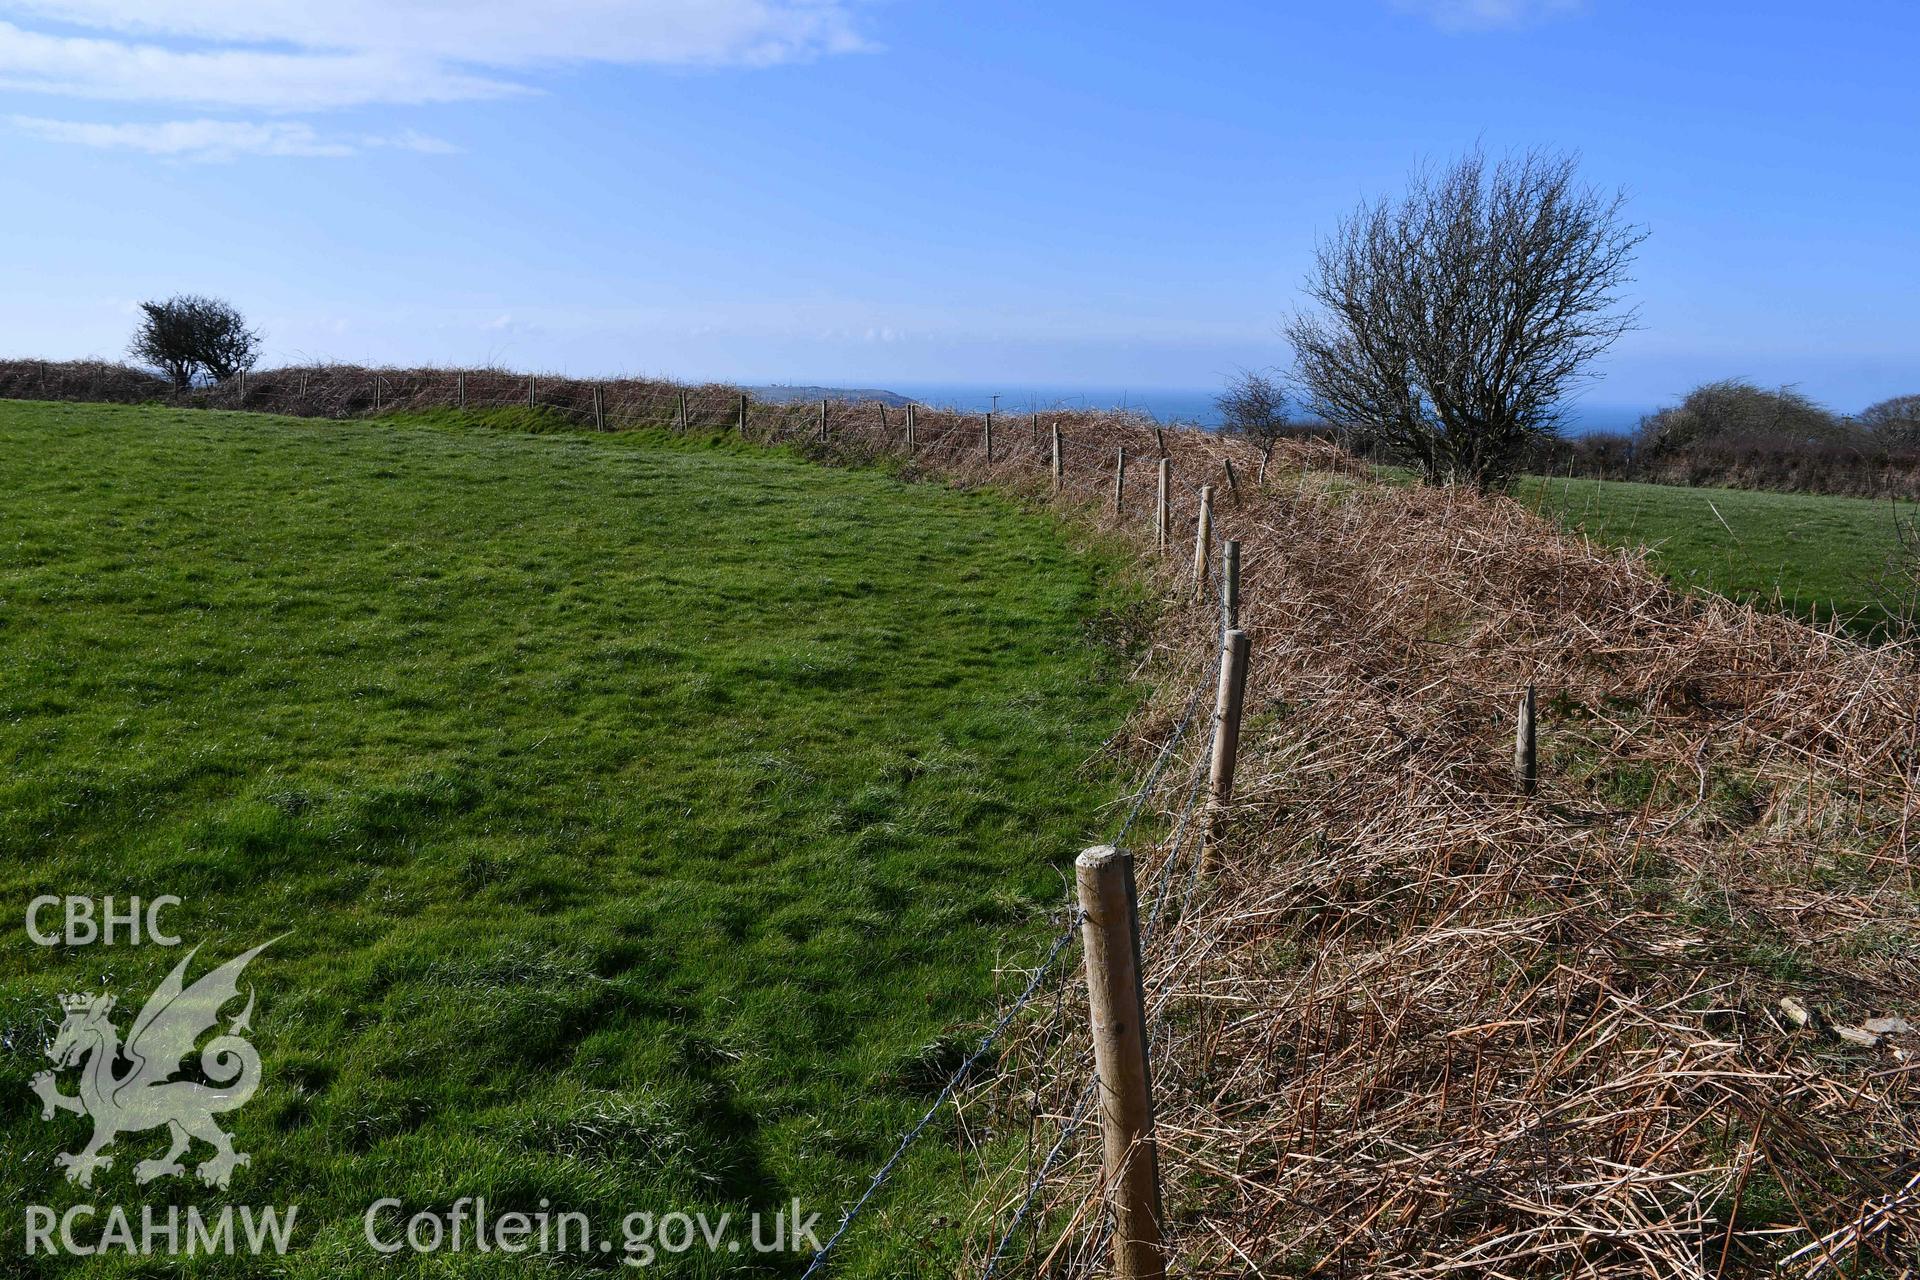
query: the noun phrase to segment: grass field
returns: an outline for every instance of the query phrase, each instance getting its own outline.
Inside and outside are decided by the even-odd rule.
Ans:
[[[710,440],[513,432],[451,422],[335,423],[204,412],[0,402],[0,902],[14,921],[0,971],[0,1170],[7,1207],[0,1247],[19,1258],[19,1204],[301,1204],[288,1275],[525,1275],[528,1260],[470,1253],[424,1263],[379,1261],[361,1238],[364,1207],[385,1195],[426,1210],[485,1195],[491,1212],[581,1209],[601,1231],[631,1211],[769,1211],[798,1197],[829,1228],[954,1061],[952,1045],[991,1005],[996,966],[1035,960],[1036,904],[1061,899],[1061,868],[1104,822],[1118,784],[1087,765],[1130,707],[1119,656],[1099,638],[1139,603],[1104,556],[1070,548],[1053,521],[1000,500]],[[66,1185],[52,1161],[90,1131],[76,1115],[43,1122],[29,1089],[68,990],[116,992],[120,1030],[186,949],[33,946],[19,926],[30,898],[44,893],[183,898],[165,922],[201,951],[193,975],[283,933],[248,972],[264,1085],[228,1122],[252,1161],[222,1194],[181,1177],[136,1189],[131,1166],[166,1146],[156,1133],[125,1137],[91,1193]],[[935,1216],[962,1203],[951,1142],[922,1142],[888,1199],[886,1243],[861,1239],[845,1274],[906,1274],[939,1267]],[[663,1274],[797,1274],[795,1263],[695,1251],[657,1263]],[[619,1252],[550,1259],[540,1275],[618,1273]],[[162,1274],[135,1263],[48,1261],[40,1274]],[[196,1261],[187,1275],[261,1275],[243,1259]]]
[[[1882,591],[1888,566],[1898,550],[1892,507],[1887,503],[1854,498],[1575,479],[1530,478],[1523,481],[1518,496],[1601,542],[1616,545],[1647,544],[1658,566],[1677,582],[1765,605],[1776,605],[1799,616],[1824,620],[1839,617],[1855,630],[1869,635],[1883,630],[1889,619]]]

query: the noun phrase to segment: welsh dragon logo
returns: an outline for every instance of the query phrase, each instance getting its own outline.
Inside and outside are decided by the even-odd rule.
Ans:
[[[68,1180],[90,1188],[95,1171],[112,1167],[113,1157],[102,1154],[120,1135],[167,1127],[172,1143],[164,1157],[140,1161],[133,1170],[137,1184],[186,1172],[179,1160],[195,1138],[214,1147],[214,1154],[195,1169],[204,1185],[227,1188],[234,1169],[251,1161],[215,1123],[215,1116],[238,1109],[254,1095],[260,1081],[261,1063],[257,1050],[244,1039],[254,1007],[253,992],[223,1034],[211,1039],[200,1055],[201,1072],[210,1083],[176,1079],[199,1038],[218,1023],[221,1009],[237,997],[240,974],[272,941],[235,958],[185,988],[182,979],[198,947],[174,968],[134,1019],[124,1046],[110,1017],[115,1001],[112,995],[62,995],[65,1017],[47,1053],[57,1066],[34,1076],[30,1086],[43,1102],[42,1119],[64,1110],[93,1119],[94,1135],[81,1151],[55,1156]],[[57,1073],[80,1067],[77,1097],[58,1093]]]

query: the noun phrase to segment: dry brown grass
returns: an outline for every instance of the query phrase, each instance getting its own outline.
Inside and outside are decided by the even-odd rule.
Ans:
[[[1920,921],[1911,830],[1920,753],[1920,676],[1908,651],[1865,647],[1787,619],[1674,593],[1637,557],[1573,541],[1511,501],[1374,484],[1295,453],[1256,503],[1220,512],[1224,535],[1243,541],[1243,616],[1255,653],[1237,807],[1225,843],[1225,865],[1151,946],[1149,996],[1163,1023],[1154,1058],[1175,1256],[1186,1274],[1701,1276],[1907,1270],[1920,1254],[1920,1129],[1912,1034],[1851,1046],[1823,1027],[1903,1014],[1920,1024]],[[1149,740],[1211,658],[1218,622],[1205,604],[1168,617],[1158,680],[1169,695],[1143,718]],[[1521,798],[1507,772],[1514,701],[1529,681],[1542,691],[1544,784],[1537,799]],[[1096,1180],[1089,1146],[1058,1180],[1066,1218]],[[1219,446],[1180,443],[1182,474],[1217,472]],[[1780,1011],[1784,996],[1813,1009],[1806,1029]],[[1066,1040],[1028,1082],[1065,1067]],[[1159,854],[1144,854],[1143,885],[1157,883]]]

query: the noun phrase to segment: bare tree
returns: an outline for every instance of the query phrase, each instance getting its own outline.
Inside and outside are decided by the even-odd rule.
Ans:
[[[197,295],[178,295],[161,301],[140,303],[144,316],[129,346],[130,356],[159,370],[180,391],[185,391],[202,374],[220,382],[243,370],[252,368],[257,360],[261,335],[249,328],[239,310],[223,300]]]
[[[1222,429],[1227,432],[1242,435],[1265,449],[1289,429],[1286,393],[1280,380],[1267,372],[1242,369],[1229,379],[1226,390],[1215,398],[1215,405],[1221,416]]]
[[[1428,484],[1466,482],[1484,489],[1508,482],[1530,443],[1557,435],[1567,394],[1594,360],[1635,323],[1618,298],[1644,231],[1623,221],[1624,198],[1579,184],[1576,159],[1535,151],[1491,165],[1477,149],[1437,175],[1418,174],[1403,198],[1364,205],[1319,246],[1305,289],[1319,311],[1297,313],[1286,327],[1309,408],[1347,433],[1379,439],[1418,467]]]
[[[1892,445],[1920,445],[1920,393],[1894,397],[1874,404],[1861,412],[1858,420],[1880,443]]]

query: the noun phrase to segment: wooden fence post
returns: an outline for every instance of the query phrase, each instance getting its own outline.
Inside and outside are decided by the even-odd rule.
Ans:
[[[1161,552],[1166,551],[1170,543],[1171,527],[1170,500],[1171,460],[1163,454],[1158,463],[1158,478],[1155,513],[1155,549]]]
[[[1064,490],[1064,462],[1062,434],[1058,422],[1051,427],[1051,488],[1053,494],[1058,495]]]
[[[690,418],[686,391],[682,389],[677,392],[678,429],[683,433],[687,432],[690,427]]]
[[[591,404],[594,422],[596,431],[605,432],[602,392],[601,387],[597,384],[591,389]]]
[[[910,452],[916,449],[916,405],[910,401],[906,408],[906,447]]]
[[[1239,627],[1240,543],[1236,540],[1225,540],[1222,546],[1222,563],[1221,596],[1223,633],[1233,631]]]
[[[829,404],[828,399],[822,399],[819,412],[818,435],[819,442],[823,444],[828,441],[828,426]]]
[[[1245,631],[1236,628],[1227,632],[1224,640],[1217,693],[1213,743],[1210,763],[1208,810],[1205,841],[1207,852],[1204,862],[1216,868],[1219,863],[1217,843],[1225,812],[1232,799],[1249,654],[1249,639]]]
[[[372,385],[373,399],[372,413],[378,416],[381,406],[381,379],[378,374],[374,376]]]
[[[1262,490],[1265,488],[1268,465],[1274,446],[1273,442],[1269,441],[1264,448],[1256,480],[1256,486]]]
[[[299,376],[298,390],[297,397],[300,402],[304,402],[307,394],[307,386],[308,374],[303,370]]]
[[[1037,451],[1040,446],[1040,438],[1038,416],[1037,412],[1030,415],[1030,426],[1032,447]]]
[[[244,368],[238,371],[238,401],[241,405],[245,404],[247,393],[247,372]]]
[[[990,410],[984,417],[983,434],[983,445],[987,463],[991,465],[994,459],[993,438],[993,415]]]
[[[1164,458],[1169,456],[1165,438],[1162,429],[1156,425],[1154,431],[1160,456]]]
[[[1112,501],[1114,514],[1117,518],[1122,514],[1124,495],[1126,463],[1126,456],[1124,446],[1116,448],[1116,457]]]
[[[1213,485],[1203,485],[1200,490],[1199,506],[1197,515],[1192,577],[1196,595],[1204,590],[1210,575],[1210,567],[1214,489]]]
[[[1536,694],[1534,685],[1528,684],[1517,708],[1514,760],[1514,777],[1524,795],[1535,794],[1537,786]]]
[[[527,388],[527,395],[528,407],[531,412],[535,407],[535,387],[534,378],[529,374]]]
[[[1240,506],[1240,496],[1238,491],[1236,475],[1230,459],[1223,459],[1224,474],[1231,498],[1236,509]]]
[[[1162,1280],[1166,1272],[1161,1240],[1162,1211],[1145,1022],[1136,889],[1131,856],[1112,846],[1096,846],[1083,851],[1076,861],[1076,886],[1083,917],[1082,927],[1103,1141],[1103,1166],[1115,1224],[1113,1247],[1115,1275],[1123,1280]]]
[[[737,430],[744,438],[748,427],[749,396],[744,392],[739,395],[738,402],[738,409]]]
[[[457,398],[457,407],[463,411],[466,406],[466,384],[464,371],[457,374],[456,394]],[[304,382],[303,384],[303,395],[304,393]]]

